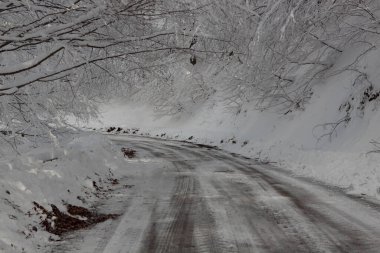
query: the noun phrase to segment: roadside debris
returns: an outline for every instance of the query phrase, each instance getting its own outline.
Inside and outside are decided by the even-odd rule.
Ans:
[[[127,148],[123,147],[122,149],[121,147],[121,152],[123,153],[124,157],[133,158],[136,156],[136,150],[129,148]]]

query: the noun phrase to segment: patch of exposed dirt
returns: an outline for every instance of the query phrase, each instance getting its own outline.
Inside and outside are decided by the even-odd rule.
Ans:
[[[127,148],[123,147],[122,149],[121,147],[121,152],[123,153],[124,157],[133,158],[136,156],[136,150],[129,148]]]
[[[117,129],[115,128],[117,127],[110,127],[105,131],[109,133]]]
[[[109,219],[115,219],[119,215],[113,214],[101,214],[91,211],[84,207],[76,206],[68,204],[67,207],[67,213],[60,211],[55,205],[51,205],[52,211],[48,210],[36,202],[33,202],[34,206],[33,210],[40,215],[41,223],[42,227],[48,232],[57,235],[61,235],[73,231],[86,228],[93,225],[98,223],[103,222]]]

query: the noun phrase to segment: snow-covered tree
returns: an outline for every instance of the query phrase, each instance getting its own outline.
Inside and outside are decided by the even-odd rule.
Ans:
[[[63,124],[66,117],[71,115],[85,120],[96,114],[96,105],[101,101],[117,93],[122,93],[133,88],[135,83],[149,75],[151,66],[149,64],[170,54],[175,50],[187,50],[179,46],[176,40],[176,30],[169,18],[176,19],[178,14],[182,13],[182,20],[194,11],[184,5],[155,0],[112,0],[108,1],[98,0],[77,0],[21,1],[5,0],[0,3],[0,126],[21,134],[34,134]]]
[[[294,110],[302,109],[313,93],[313,85],[324,76],[339,73],[339,71],[357,71],[358,80],[368,81],[364,72],[354,67],[355,63],[348,63],[346,68],[330,73],[335,60],[345,49],[354,44],[361,43],[364,48],[362,52],[358,52],[359,59],[376,47],[375,43],[378,38],[379,21],[378,12],[380,7],[378,1],[368,0],[359,1],[333,0],[322,1],[316,0],[248,0],[234,1],[208,0],[207,5],[207,15],[197,17],[201,24],[200,37],[209,37],[218,38],[218,41],[208,41],[207,45],[215,50],[224,51],[224,54],[216,55],[207,59],[209,63],[214,65],[214,72],[205,67],[202,73],[204,80],[215,88],[224,92],[224,98],[227,104],[238,108],[243,104],[250,101],[256,101],[258,109],[274,108],[284,114]]]
[[[114,95],[132,96],[155,105],[161,112],[174,113],[188,111],[196,104],[203,103],[218,90],[227,105],[239,109],[245,102],[256,101],[258,109],[277,108],[284,113],[303,108],[313,92],[313,83],[331,70],[334,59],[351,43],[361,43],[369,45],[363,52],[368,53],[379,33],[378,2],[371,0],[356,1],[332,0],[241,0],[237,1],[219,0],[183,0],[179,1],[147,0],[73,0],[24,1],[4,0],[0,4],[0,116],[2,127],[11,129],[21,134],[60,125],[69,114],[83,120],[96,115],[96,104]],[[350,65],[340,71],[358,71],[359,80],[368,80],[364,72]]]

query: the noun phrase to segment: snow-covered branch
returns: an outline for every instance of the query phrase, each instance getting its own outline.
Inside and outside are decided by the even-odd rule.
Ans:
[[[20,73],[24,71],[26,71],[38,66],[39,65],[60,51],[64,49],[64,48],[65,47],[61,46],[57,48],[56,48],[45,54],[39,55],[35,58],[31,60],[24,62],[20,63],[20,64],[15,66],[9,67],[0,68],[0,76],[12,75]],[[0,90],[1,88],[3,86],[0,86]]]

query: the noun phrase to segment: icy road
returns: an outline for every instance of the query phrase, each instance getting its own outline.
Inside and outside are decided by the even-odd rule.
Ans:
[[[82,231],[70,236],[67,241],[56,246],[50,252],[95,252],[114,253],[139,252],[143,253],[156,252],[168,253],[195,252],[213,252],[217,253],[252,252],[380,252],[380,209],[379,205],[346,195],[338,189],[326,187],[303,179],[294,177],[276,168],[218,150],[191,144],[133,137],[120,137],[112,137],[119,146],[135,148],[138,153],[137,158],[126,160],[127,182],[134,187],[119,190],[109,201],[98,208],[109,213],[116,212],[124,213],[117,220],[105,222],[88,231]]]

